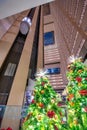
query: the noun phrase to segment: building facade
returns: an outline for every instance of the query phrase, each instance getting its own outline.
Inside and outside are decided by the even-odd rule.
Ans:
[[[66,88],[67,82],[66,75],[68,59],[71,55],[78,56],[82,56],[83,60],[86,61],[87,57],[87,22],[87,0],[55,0],[55,1],[47,4],[40,7],[37,7],[33,9],[31,9],[35,11],[28,10],[14,16],[4,19],[0,21],[0,29],[1,27],[0,36],[0,100],[1,110],[3,109],[4,113],[1,118],[2,124],[1,122],[1,126],[2,128],[6,128],[9,126],[13,128],[13,130],[18,130],[19,128],[22,107],[23,107],[26,88],[28,88],[30,79],[34,82],[35,77],[35,73],[40,69],[47,70],[48,76],[50,77],[48,77],[52,86],[58,93],[62,94],[63,90]],[[20,32],[20,26],[22,19],[27,16],[31,17],[32,21],[32,24],[28,33],[25,37]],[[2,108],[3,104],[5,109]],[[8,57],[11,56],[11,58]]]

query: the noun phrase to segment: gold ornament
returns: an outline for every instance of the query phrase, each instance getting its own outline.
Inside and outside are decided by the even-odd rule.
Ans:
[[[82,73],[82,70],[78,70],[78,73]]]
[[[70,105],[73,106],[75,105],[74,102],[70,102]]]
[[[55,103],[55,100],[53,99],[50,101],[53,103]]]
[[[40,120],[41,120],[42,117],[40,116],[42,115],[38,115],[37,119]]]
[[[44,90],[41,90],[41,94],[44,94]]]
[[[45,85],[44,88],[47,88],[47,85]]]
[[[56,115],[54,116],[55,120],[58,120],[58,116]]]
[[[74,123],[70,123],[70,127],[72,128],[73,124]]]
[[[70,70],[70,73],[73,73],[73,70]]]
[[[83,69],[87,71],[87,67],[86,67]]]
[[[73,120],[73,124],[76,124],[74,125],[78,124],[78,119],[75,117]]]
[[[75,118],[73,122],[76,126],[78,123],[77,118],[76,120]]]
[[[78,86],[81,87],[82,85],[82,83],[78,83]]]

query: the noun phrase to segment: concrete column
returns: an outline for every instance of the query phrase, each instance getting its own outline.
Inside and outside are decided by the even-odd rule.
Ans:
[[[28,74],[30,61],[32,49],[34,37],[36,25],[38,13],[39,11],[39,7],[37,7],[35,11],[35,12],[32,23],[30,30],[27,36],[23,50],[21,56],[19,63],[14,79],[10,93],[7,104],[4,115],[2,122],[1,128],[7,128],[9,125],[12,129],[13,130],[19,130],[19,126],[21,115],[21,111],[23,100],[25,90]]]

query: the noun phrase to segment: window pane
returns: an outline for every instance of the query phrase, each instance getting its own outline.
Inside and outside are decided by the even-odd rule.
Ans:
[[[47,68],[47,73],[45,74],[59,74],[60,72],[60,68],[49,68],[48,70]]]
[[[47,45],[54,44],[54,32],[48,32],[44,33],[44,45]]]

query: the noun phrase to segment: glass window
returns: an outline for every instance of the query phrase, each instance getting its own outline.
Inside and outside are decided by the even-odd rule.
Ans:
[[[60,74],[60,68],[50,68],[48,69],[47,70],[47,74]]]
[[[48,32],[44,33],[44,45],[49,45],[54,44],[54,32],[52,31],[53,32]]]

